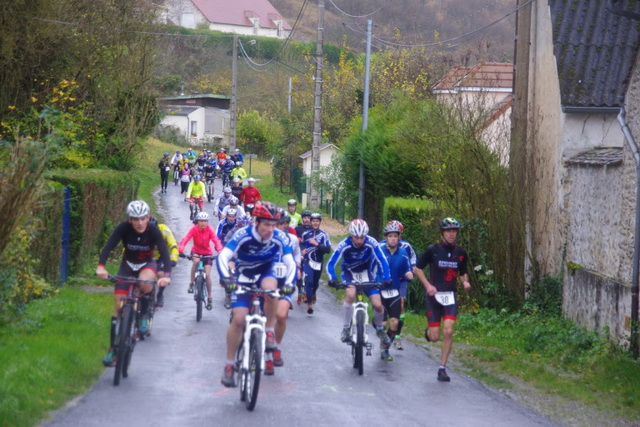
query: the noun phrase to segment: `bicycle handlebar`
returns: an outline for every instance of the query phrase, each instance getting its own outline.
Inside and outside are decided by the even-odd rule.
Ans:
[[[353,286],[357,288],[381,288],[386,287],[383,283],[379,282],[357,282],[353,283],[339,283],[334,287],[337,289],[343,289],[349,286]]]
[[[200,258],[204,260],[209,259],[216,259],[217,257],[217,255],[209,255],[189,254],[191,255],[183,254],[179,254],[179,257],[184,258],[191,260],[195,257],[198,258]]]
[[[134,282],[149,283],[154,285],[158,283],[157,282],[156,280],[152,280],[142,279],[134,277],[124,276],[113,275],[109,275],[107,280],[108,280],[114,283],[119,282]]]
[[[242,284],[238,283],[231,279],[224,279],[220,281],[225,285],[229,283],[236,283],[237,287],[235,291],[237,295],[245,294],[262,295],[266,295],[272,298],[278,298],[282,295],[279,289],[271,289],[267,290],[260,288],[256,288],[255,286]]]

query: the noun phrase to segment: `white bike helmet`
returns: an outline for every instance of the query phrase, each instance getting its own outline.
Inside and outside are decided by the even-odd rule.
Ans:
[[[229,203],[232,205],[238,205],[239,201],[239,199],[237,197],[233,196],[231,196],[229,200]]]
[[[148,205],[145,201],[140,200],[136,200],[130,202],[127,207],[126,212],[129,218],[140,218],[149,215],[150,209]]]
[[[231,187],[225,187],[223,191],[225,193],[230,193],[232,192]]]
[[[350,224],[348,230],[351,235],[355,237],[363,237],[367,235],[369,231],[369,228],[366,222],[362,219],[354,219]]]
[[[238,211],[237,209],[231,208],[232,209],[228,209],[227,214],[227,216],[232,216],[233,214],[233,216],[237,215]]]
[[[201,211],[200,213],[199,211],[195,218],[195,221],[209,221],[209,214],[206,212]]]

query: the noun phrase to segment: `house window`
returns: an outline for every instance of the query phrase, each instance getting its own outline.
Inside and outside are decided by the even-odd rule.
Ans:
[[[198,128],[197,123],[197,121],[191,121],[190,127],[191,125],[190,134],[191,132],[191,137],[197,137]]]

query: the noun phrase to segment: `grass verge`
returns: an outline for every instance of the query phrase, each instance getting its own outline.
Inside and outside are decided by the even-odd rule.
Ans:
[[[32,426],[48,415],[48,411],[58,408],[75,396],[85,392],[104,370],[99,357],[104,351],[108,338],[107,320],[113,305],[111,293],[88,294],[76,288],[64,287],[56,297],[31,302],[22,318],[13,324],[0,327],[0,365],[2,369],[0,376],[0,425]]]

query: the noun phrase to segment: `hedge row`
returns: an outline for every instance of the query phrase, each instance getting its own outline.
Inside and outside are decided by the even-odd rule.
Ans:
[[[39,199],[37,204],[33,213],[34,218],[38,219],[38,231],[37,236],[31,246],[30,251],[36,259],[40,261],[35,266],[35,272],[49,283],[54,285],[58,283],[60,275],[60,262],[62,251],[61,241],[62,239],[62,226],[64,206],[64,185],[48,180],[44,195]]]
[[[70,239],[70,274],[77,273],[85,260],[89,257],[94,257],[106,241],[115,226],[125,218],[125,209],[128,202],[136,198],[140,181],[134,173],[109,170],[87,169],[83,170],[67,170],[53,171],[48,174],[48,178],[71,189],[71,216]],[[61,231],[61,223],[51,220],[49,225],[53,228],[58,226]],[[53,243],[60,244],[60,238]],[[56,263],[60,264],[58,255]]]

